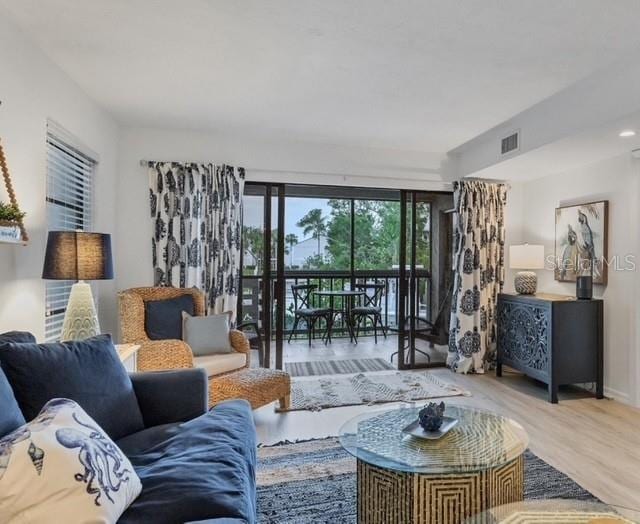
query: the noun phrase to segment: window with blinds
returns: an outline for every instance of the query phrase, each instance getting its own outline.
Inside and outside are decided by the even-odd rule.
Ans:
[[[46,208],[48,230],[77,230],[92,231],[93,180],[97,161],[97,155],[79,143],[80,142],[53,121],[47,121],[47,153]],[[51,280],[46,282],[45,299],[45,335],[46,341],[57,341],[61,332],[67,303],[73,281],[55,281]]]

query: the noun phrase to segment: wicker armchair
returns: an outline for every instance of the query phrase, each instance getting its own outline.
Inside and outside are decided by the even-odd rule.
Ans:
[[[141,287],[129,289],[119,293],[119,311],[122,343],[134,343],[140,345],[137,362],[139,371],[153,371],[195,367],[193,354],[191,348],[181,340],[150,340],[145,330],[145,301],[169,299],[192,294],[196,316],[202,316],[206,314],[204,295],[196,289],[161,287]],[[231,330],[230,335],[231,345],[235,352],[245,354],[246,358],[244,365],[238,368],[209,376],[220,376],[250,367],[250,350],[249,341],[243,333],[237,330]]]

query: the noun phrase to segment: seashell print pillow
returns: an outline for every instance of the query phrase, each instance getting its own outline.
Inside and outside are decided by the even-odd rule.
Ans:
[[[21,523],[63,522],[69,524],[89,523],[93,524],[114,523],[141,492],[141,483],[130,462],[116,445],[78,404],[69,399],[53,399],[46,404],[35,419],[0,439],[0,523]]]

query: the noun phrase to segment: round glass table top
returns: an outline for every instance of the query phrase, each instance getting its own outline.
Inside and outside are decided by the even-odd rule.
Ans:
[[[464,522],[467,524],[621,524],[640,524],[640,512],[625,507],[594,502],[564,499],[551,499],[547,500],[533,500],[498,506],[476,515]]]
[[[403,408],[365,413],[350,420],[341,427],[339,438],[343,447],[356,458],[374,466],[402,472],[426,474],[447,474],[479,471],[501,466],[519,457],[528,447],[528,434],[517,422],[494,413],[465,407],[447,406],[444,415],[458,419],[457,425],[438,440],[428,440],[405,434],[402,430],[416,420],[420,407]]]

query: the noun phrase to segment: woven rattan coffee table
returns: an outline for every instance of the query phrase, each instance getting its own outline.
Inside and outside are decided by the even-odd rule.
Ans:
[[[358,522],[362,524],[441,524],[458,523],[469,517],[492,507],[523,500],[524,464],[523,454],[528,445],[528,436],[522,427],[512,420],[490,412],[458,407],[447,407],[445,414],[459,419],[458,425],[439,440],[426,440],[405,435],[401,430],[417,418],[419,408],[405,408],[366,413],[347,422],[340,430],[340,442],[346,450],[357,458]]]

